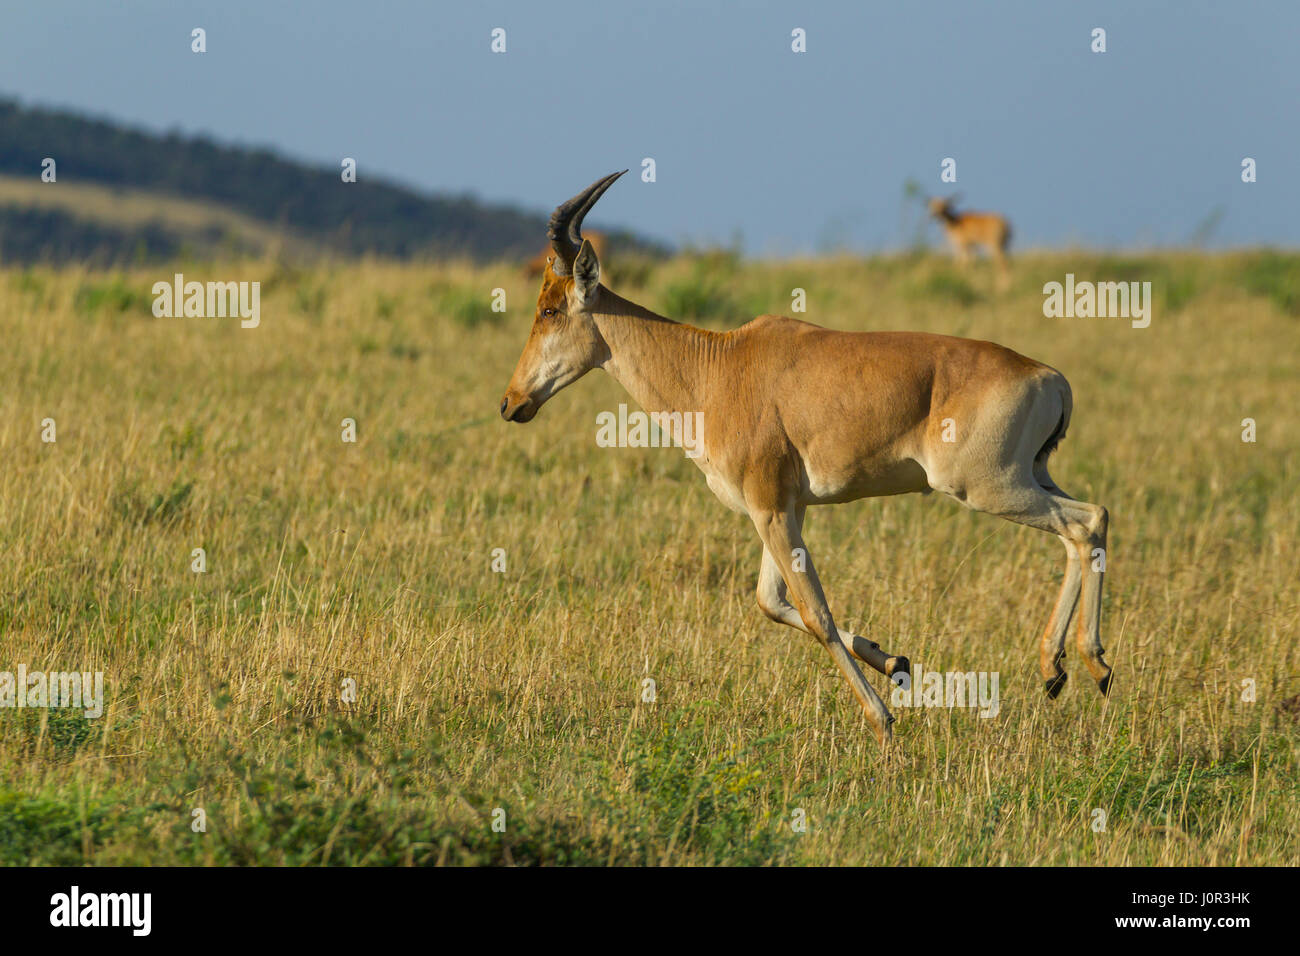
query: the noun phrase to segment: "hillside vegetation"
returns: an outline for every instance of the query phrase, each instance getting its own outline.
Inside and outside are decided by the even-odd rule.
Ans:
[[[389,259],[467,258],[476,261],[527,259],[537,252],[546,229],[546,215],[482,202],[471,196],[429,196],[371,175],[362,162],[356,182],[342,183],[340,167],[323,168],[289,160],[267,149],[223,145],[206,138],[155,134],[68,112],[30,107],[0,98],[0,250],[0,262],[91,262],[102,266],[162,261],[178,256],[293,254],[298,258],[375,257]],[[616,245],[627,252],[658,253],[660,248],[626,232],[613,232]],[[39,176],[46,156],[56,161],[57,182],[44,184]],[[130,206],[124,219],[102,214],[126,201]]]

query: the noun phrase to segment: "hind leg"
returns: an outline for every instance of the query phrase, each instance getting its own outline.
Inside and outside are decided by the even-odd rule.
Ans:
[[[997,290],[1003,293],[1011,287],[1011,274],[1008,268],[1006,268],[1006,256],[1000,250],[993,252],[993,262],[997,270]]]
[[[1062,539],[1068,557],[1061,589],[1047,624],[1040,638],[1040,670],[1048,697],[1053,699],[1057,697],[1064,686],[1068,676],[1062,665],[1066,637],[1079,600],[1081,585],[1080,565],[1076,549],[1070,540]]]
[[[1080,654],[1103,694],[1108,694],[1112,670],[1103,659],[1104,650],[1100,640],[1100,603],[1106,556],[1108,513],[1104,507],[1075,500],[1057,486],[1046,470],[1045,462],[1035,462],[1034,478],[1049,495],[1068,503],[1066,507],[1076,520],[1076,535],[1063,538],[1070,553],[1067,582],[1072,571],[1075,582],[1074,598],[1077,603],[1082,589],[1082,609],[1078,614],[1076,642]],[[1059,645],[1062,651],[1069,624],[1068,620],[1060,623]],[[1047,638],[1044,634],[1044,651]]]
[[[1005,248],[994,244],[991,250],[996,272],[996,286],[999,291],[1006,291],[1010,285],[1008,262]]]
[[[1077,610],[1076,643],[1084,662],[1104,695],[1109,690],[1111,670],[1104,660],[1100,636],[1100,605],[1108,516],[1104,507],[1072,499],[1053,484],[1043,471],[1040,478],[1005,476],[999,481],[968,491],[968,506],[1057,535],[1066,543],[1068,557],[1065,579],[1040,643],[1040,668],[1050,696],[1058,694],[1066,678],[1060,662],[1071,619]]]
[[[1101,598],[1105,564],[1109,515],[1105,507],[1081,502],[1072,502],[1079,510],[1080,536],[1074,540],[1081,564],[1082,590],[1078,613],[1076,638],[1078,650],[1103,695],[1109,694],[1112,670],[1103,658],[1104,652],[1100,638]]]
[[[1061,539],[1066,551],[1067,561],[1060,592],[1049,619],[1040,639],[1040,670],[1048,697],[1054,700],[1063,688],[1068,676],[1062,666],[1067,635],[1078,604],[1082,583],[1079,555],[1072,541],[1061,535]],[[1034,463],[1033,476],[1036,483],[1051,496],[1070,498],[1054,482],[1047,471],[1045,461],[1041,459]]]

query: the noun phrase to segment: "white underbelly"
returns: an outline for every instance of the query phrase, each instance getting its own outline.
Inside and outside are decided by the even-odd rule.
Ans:
[[[924,469],[914,461],[902,460],[864,474],[821,472],[813,465],[805,463],[805,471],[807,476],[809,504],[834,503],[869,497],[886,496],[926,490],[928,486]]]

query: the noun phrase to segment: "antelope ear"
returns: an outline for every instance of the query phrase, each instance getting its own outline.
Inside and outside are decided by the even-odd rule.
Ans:
[[[590,303],[598,285],[600,274],[600,268],[596,253],[589,239],[583,239],[581,248],[574,260],[572,268],[572,274],[574,278],[574,288],[583,304]]]

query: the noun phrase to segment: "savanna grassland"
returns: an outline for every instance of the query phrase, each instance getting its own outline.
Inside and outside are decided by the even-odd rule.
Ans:
[[[789,312],[793,287],[807,290],[809,320],[838,329],[922,329],[995,340],[1061,369],[1074,386],[1075,416],[1051,472],[1070,494],[1106,505],[1112,513],[1102,637],[1117,676],[1110,700],[1100,697],[1069,643],[1065,692],[1048,702],[1037,668],[1037,641],[1063,574],[1059,542],[931,494],[813,509],[806,533],[838,622],[929,669],[999,672],[1001,712],[896,707],[895,747],[882,754],[845,682],[812,638],[767,621],[753,600],[761,549],[752,526],[717,502],[680,449],[597,448],[595,415],[630,399],[599,371],[554,398],[529,426],[503,424],[496,410],[530,323],[536,286],[515,267],[183,263],[187,279],[261,280],[261,327],[243,330],[236,319],[154,319],[149,288],[175,271],[0,270],[0,669],[103,671],[108,704],[98,720],[70,710],[0,709],[0,862],[12,864],[1293,864],[1300,853],[1300,508],[1299,504],[1300,256],[1027,254],[1015,261],[1011,290],[995,295],[987,268],[962,274],[937,256],[750,263],[722,254],[608,266],[614,289],[668,315],[726,329],[762,312]],[[1081,279],[1152,281],[1155,300],[1151,327],[1133,330],[1126,319],[1045,319],[1041,286],[1072,271]],[[507,291],[506,314],[489,311],[494,287]],[[357,442],[341,441],[342,419],[356,419]],[[191,571],[193,549],[206,549],[207,572]],[[1257,442],[1242,442],[1243,418],[1256,420]],[[45,418],[56,420],[57,441],[41,442]],[[506,572],[492,571],[493,549],[504,549]]]

